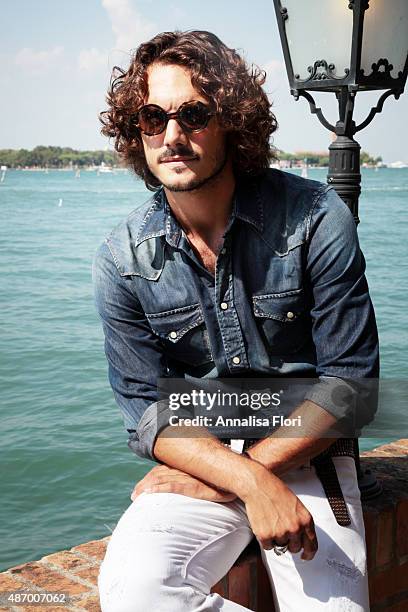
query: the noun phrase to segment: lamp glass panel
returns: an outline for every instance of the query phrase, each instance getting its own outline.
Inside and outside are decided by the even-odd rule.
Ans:
[[[386,59],[394,66],[390,74],[394,78],[398,77],[398,72],[403,70],[408,50],[408,0],[370,0],[369,7],[365,12],[362,47],[361,66],[366,77],[372,73],[372,64],[377,63],[379,59]]]
[[[283,0],[282,4],[287,10],[288,18],[284,21],[294,75],[298,75],[301,80],[309,79],[310,75],[309,67],[313,68],[316,61],[324,60],[329,64],[334,64],[333,74],[337,77],[344,77],[346,68],[350,69],[353,20],[353,11],[349,9],[347,0]]]

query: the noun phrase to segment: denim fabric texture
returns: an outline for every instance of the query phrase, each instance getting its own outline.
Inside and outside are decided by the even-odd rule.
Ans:
[[[224,242],[217,259],[215,277],[200,263],[172,212],[162,188],[118,225],[97,251],[93,265],[93,275],[96,305],[103,324],[110,382],[129,434],[129,446],[139,456],[154,459],[153,446],[168,412],[166,401],[158,402],[157,379],[167,377],[217,378],[262,376],[319,377],[321,382],[308,390],[307,397],[340,419],[339,407],[333,401],[329,382],[335,378],[376,378],[379,374],[378,339],[374,312],[365,276],[365,260],[360,249],[354,220],[349,209],[333,189],[324,184],[271,168],[258,178],[237,180],[231,215],[224,236]]]

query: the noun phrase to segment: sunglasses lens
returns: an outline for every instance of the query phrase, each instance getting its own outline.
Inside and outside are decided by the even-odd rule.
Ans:
[[[156,106],[152,105],[147,105],[142,108],[139,112],[138,118],[140,130],[147,135],[155,135],[161,133],[164,129],[166,125],[166,114],[163,110]]]
[[[209,118],[209,114],[208,109],[203,103],[199,102],[194,102],[190,104],[186,104],[180,109],[179,113],[180,119],[185,127],[190,130],[199,130],[205,128],[208,122]]]

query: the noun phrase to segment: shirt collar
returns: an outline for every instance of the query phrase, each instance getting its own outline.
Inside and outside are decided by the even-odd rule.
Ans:
[[[250,179],[238,179],[234,196],[233,211],[233,217],[239,218],[243,221],[253,225],[262,234],[264,226],[263,203],[259,186],[259,182],[263,179],[259,178],[252,178]]]
[[[176,218],[172,213],[162,186],[154,195],[152,204],[147,213],[140,228],[135,244],[136,247],[146,240],[164,235],[168,243],[177,249],[182,233],[182,229]],[[236,217],[237,218],[252,225],[262,234],[264,226],[263,202],[258,184],[259,179],[238,179],[236,185],[233,201],[233,205],[231,217],[227,227],[227,231],[232,225]]]

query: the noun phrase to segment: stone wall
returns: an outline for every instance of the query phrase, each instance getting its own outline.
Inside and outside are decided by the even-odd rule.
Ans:
[[[371,469],[382,483],[383,493],[379,498],[364,504],[371,606],[371,612],[408,612],[408,440],[400,440],[361,455],[362,469]],[[56,603],[32,606],[26,603],[0,604],[0,612],[7,610],[14,612],[50,612],[54,610],[100,612],[96,583],[98,571],[109,537],[77,546],[10,569],[0,575],[0,595],[11,592],[25,593],[27,598],[44,593],[68,593],[70,602],[62,605]],[[272,596],[267,576],[256,547],[252,545],[241,556],[227,575],[212,589],[220,594],[257,612],[273,612]]]

